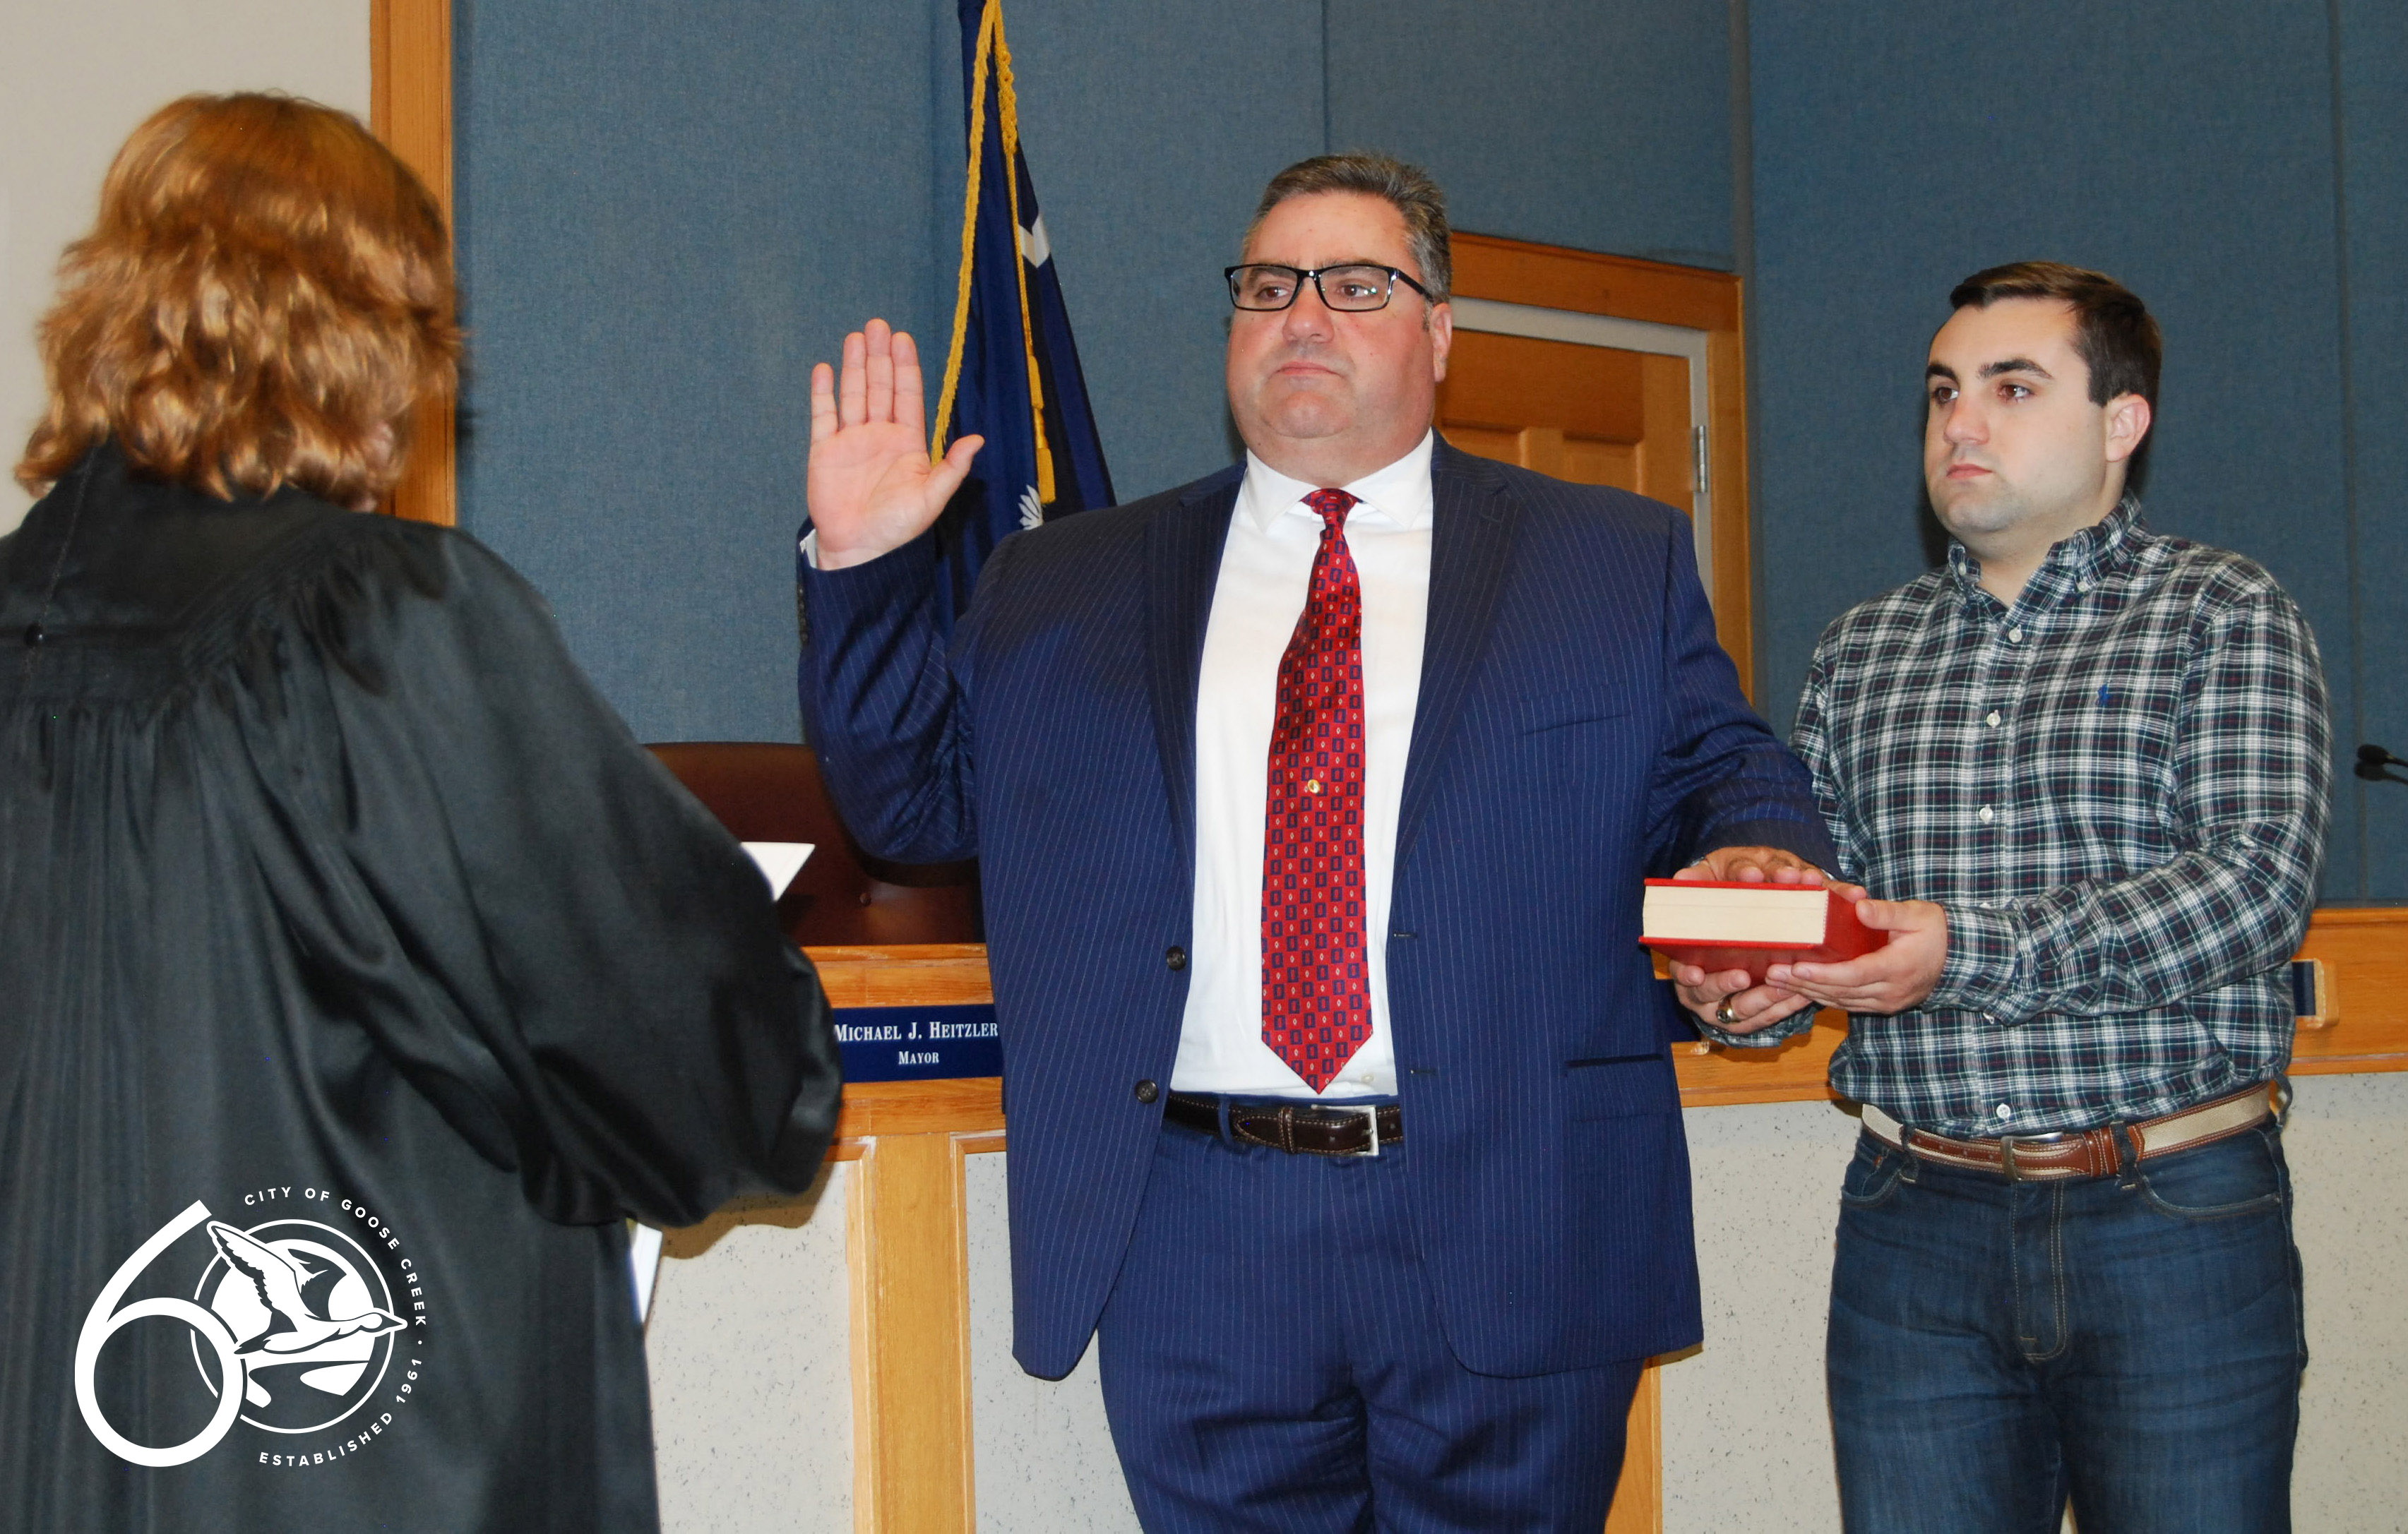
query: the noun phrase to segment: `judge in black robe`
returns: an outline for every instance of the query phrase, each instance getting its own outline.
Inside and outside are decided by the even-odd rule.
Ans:
[[[308,171],[337,231],[372,140],[340,114],[271,97],[179,102],[138,131],[111,174],[101,224],[43,337],[59,400],[28,450],[26,477],[55,482],[0,549],[0,1528],[29,1531],[631,1530],[656,1527],[647,1387],[621,1216],[689,1224],[738,1192],[802,1189],[816,1174],[838,1109],[837,1051],[816,976],[779,931],[764,880],[737,844],[638,746],[570,661],[541,602],[499,559],[460,533],[342,508],[393,483],[399,409],[364,433],[241,433],[288,379],[239,399],[219,437],[165,430],[136,389],[110,395],[109,340],[87,321],[113,217],[126,217],[147,165],[229,160],[202,216],[231,225],[196,237],[236,249],[257,183]],[[109,430],[62,468],[79,391],[102,397]],[[169,336],[155,376],[224,366],[202,338]],[[270,285],[287,253],[258,238],[228,281]],[[451,311],[437,246],[441,304],[417,315],[438,354]],[[255,459],[283,482],[263,493],[236,477]],[[151,232],[162,263],[191,254]]]

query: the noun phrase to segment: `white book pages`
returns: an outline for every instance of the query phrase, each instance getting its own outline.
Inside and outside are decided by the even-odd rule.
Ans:
[[[1742,888],[1671,884],[1648,886],[1644,893],[1641,926],[1645,941],[1660,943],[1779,944],[1818,945],[1824,940],[1829,896],[1825,888],[1767,886]]]

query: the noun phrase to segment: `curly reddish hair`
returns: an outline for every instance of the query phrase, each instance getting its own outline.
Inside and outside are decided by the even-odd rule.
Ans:
[[[160,109],[133,133],[107,173],[95,227],[63,254],[60,294],[37,331],[50,397],[15,474],[26,490],[39,495],[98,443],[113,439],[136,470],[225,499],[294,486],[337,505],[366,506],[384,499],[400,476],[414,405],[454,386],[461,345],[449,241],[439,208],[420,180],[352,117],[313,103],[268,93],[186,96]]]

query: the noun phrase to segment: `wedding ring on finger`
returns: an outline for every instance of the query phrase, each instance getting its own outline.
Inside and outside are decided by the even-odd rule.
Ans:
[[[1718,1025],[1727,1029],[1737,1026],[1742,1021],[1732,1010],[1729,999],[1725,997],[1716,1006],[1713,1016]]]

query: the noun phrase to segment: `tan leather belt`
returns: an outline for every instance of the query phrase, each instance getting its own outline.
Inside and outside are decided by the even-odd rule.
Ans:
[[[2143,1122],[2113,1124],[2088,1130],[1993,1139],[1960,1139],[1907,1128],[1870,1103],[1862,1106],[1862,1126],[1879,1141],[1934,1163],[1992,1172],[2015,1180],[2050,1180],[2110,1175],[2120,1170],[2122,1146],[2128,1143],[2134,1161],[2144,1160],[2223,1139],[2254,1127],[2272,1114],[2273,1082],[2180,1112]]]
[[[1377,1156],[1382,1146],[1402,1141],[1399,1104],[1337,1106],[1299,1102],[1276,1105],[1229,1105],[1227,1118],[1230,1138],[1241,1143],[1298,1154],[1328,1156]],[[1174,1092],[1168,1097],[1165,1117],[1170,1122],[1217,1137],[1221,1131],[1221,1105],[1215,1098]]]

